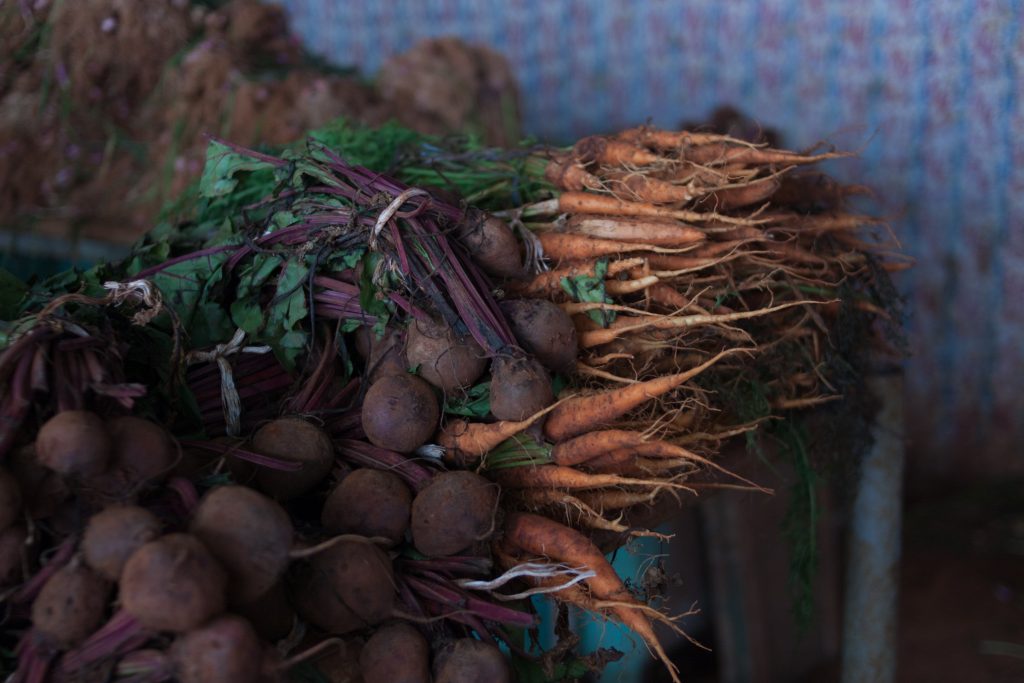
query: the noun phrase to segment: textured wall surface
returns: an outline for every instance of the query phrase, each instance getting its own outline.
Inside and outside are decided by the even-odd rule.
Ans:
[[[832,167],[835,174],[872,185],[906,248],[919,259],[919,267],[899,281],[911,304],[913,358],[908,362],[907,409],[917,463],[938,474],[963,470],[1024,471],[1024,295],[1024,41],[1021,0],[764,0],[611,1],[563,0],[398,0],[373,4],[354,0],[286,0],[296,30],[315,52],[373,74],[385,58],[423,37],[452,34],[494,46],[511,60],[523,89],[526,131],[556,141],[651,120],[665,127],[703,118],[718,104],[729,103],[782,132],[787,143],[797,148],[824,139],[861,151],[860,160]]]

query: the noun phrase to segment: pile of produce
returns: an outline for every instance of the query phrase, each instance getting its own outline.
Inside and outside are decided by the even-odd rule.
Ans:
[[[471,130],[490,144],[510,144],[518,140],[518,92],[509,66],[498,53],[451,38],[428,40],[385,62],[374,83],[353,72],[333,68],[307,54],[289,30],[283,8],[256,0],[91,0],[87,1],[23,0],[0,3],[0,227],[74,239],[80,236],[128,246],[149,229],[160,206],[186,189],[201,174],[209,135],[221,135],[245,145],[288,143],[340,116],[375,125],[396,118],[411,129],[436,135]]]
[[[854,349],[866,348],[889,317],[885,271],[902,267],[872,219],[846,210],[846,197],[859,193],[810,168],[841,153],[791,153],[711,133],[641,129],[581,140],[572,148],[485,149],[463,140],[427,137],[394,125],[373,131],[339,122],[282,151],[259,152],[214,140],[195,194],[137,244],[129,260],[4,289],[0,457],[0,574],[8,616],[2,636],[17,656],[15,681],[436,681],[574,680],[614,655],[576,653],[570,636],[546,654],[533,646],[534,600],[552,600],[624,624],[679,679],[654,627],[663,624],[685,637],[679,617],[617,575],[598,540],[663,535],[629,524],[630,512],[665,497],[688,498],[705,489],[766,490],[715,461],[722,442],[763,428],[784,410],[835,404],[842,391],[856,391]]]

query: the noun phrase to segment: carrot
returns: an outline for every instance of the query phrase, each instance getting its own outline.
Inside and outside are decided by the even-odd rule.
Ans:
[[[674,254],[685,250],[685,248],[671,249],[654,245],[595,238],[571,233],[549,232],[541,232],[536,234],[541,244],[546,258],[553,260],[567,260],[571,261],[597,258],[622,253],[640,251],[650,251],[656,253]]]
[[[633,445],[620,447],[605,454],[608,464],[619,461],[628,461],[630,455],[634,459],[661,459],[677,461],[686,461],[702,465],[738,480],[749,486],[766,493],[771,493],[771,489],[766,489],[720,465],[711,460],[678,445],[662,440],[645,440],[644,442]],[[591,460],[585,464],[599,467],[602,463]]]
[[[674,205],[685,204],[707,194],[707,190],[692,187],[691,184],[675,184],[638,172],[611,175],[612,181],[607,184],[613,195],[632,201],[646,202],[652,204],[663,204]]]
[[[690,308],[699,309],[694,300],[687,297],[673,287],[667,284],[659,282],[647,288],[646,293],[649,299],[653,302],[666,307],[674,311],[682,311]],[[706,313],[706,311],[698,310],[697,313]]]
[[[525,465],[495,471],[492,476],[504,487],[511,489],[544,488],[558,488],[572,490],[584,490],[618,486],[664,487],[679,489],[687,489],[683,485],[669,481],[630,478],[611,474],[593,474],[580,471],[573,468],[554,465],[541,465],[531,466]]]
[[[726,188],[714,191],[699,200],[695,205],[711,207],[715,210],[729,210],[763,202],[773,195],[777,191],[781,184],[776,176],[771,176],[737,187]]]
[[[557,465],[566,466],[577,465],[607,452],[640,444],[644,442],[645,438],[643,434],[635,431],[616,429],[589,432],[554,445],[551,451],[552,462]]]
[[[552,489],[526,489],[515,493],[513,497],[517,502],[534,510],[542,508],[556,508],[566,512],[567,520],[577,525],[584,525],[590,528],[617,533],[625,533],[637,537],[651,537],[668,541],[672,536],[643,529],[633,529],[616,521],[607,519],[578,498],[568,493]]]
[[[608,295],[624,295],[642,291],[659,282],[659,278],[655,275],[650,275],[645,277],[633,280],[607,280],[605,283],[605,290]]]
[[[662,150],[673,150],[680,147],[717,142],[727,142],[745,145],[752,144],[726,135],[712,133],[689,131],[667,131],[641,126],[619,132],[616,137],[621,140]]]
[[[884,223],[883,219],[866,215],[845,213],[804,216],[789,212],[780,212],[763,216],[772,224],[778,223],[781,229],[797,232],[817,233],[835,231],[851,231],[870,225],[878,225]]]
[[[548,162],[544,174],[546,179],[561,190],[580,191],[585,189],[598,190],[603,189],[602,180],[585,170],[579,163],[566,159],[554,159]]]
[[[652,504],[663,491],[659,490],[637,492],[618,489],[605,489],[592,491],[579,491],[574,494],[591,507],[600,511],[630,508],[635,506]]]
[[[573,146],[573,155],[584,164],[597,163],[603,165],[620,165],[639,166],[663,163],[671,163],[672,160],[664,158],[643,148],[625,141],[607,138],[600,136],[590,136],[580,140]]]
[[[686,468],[688,472],[695,469],[695,465],[690,461],[683,459],[638,458],[632,451],[625,449],[618,451],[614,451],[589,461],[583,465],[588,472],[626,476],[643,477],[658,476],[671,472],[679,474],[681,468]]]
[[[640,604],[629,591],[599,549],[584,535],[557,522],[535,514],[520,512],[507,516],[505,527],[505,541],[515,547],[527,552],[577,566],[585,566],[596,574],[585,581],[592,595],[599,600],[612,601],[616,605],[609,608],[619,621],[634,631],[665,665],[675,683],[680,683],[677,670],[662,647],[650,621],[643,611],[636,609]]]
[[[606,328],[585,331],[579,334],[579,348],[584,349],[605,344],[628,332],[649,329],[684,329],[704,325],[713,325],[758,317],[796,306],[825,303],[811,300],[800,300],[766,308],[723,314],[706,315],[702,314],[651,316],[645,320],[634,316],[619,316]],[[602,303],[591,304],[595,308],[601,308]]]
[[[543,431],[548,439],[556,443],[589,431],[595,430],[622,416],[651,399],[672,391],[727,356],[745,350],[729,348],[702,364],[684,372],[610,390],[594,395],[573,398],[559,404],[549,416]]]
[[[735,145],[723,142],[718,142],[690,147],[681,150],[682,159],[695,163],[709,165],[738,164],[761,164],[796,165],[816,163],[824,160],[851,157],[851,153],[832,152],[813,155],[802,155],[792,152],[748,145]]]
[[[532,279],[524,282],[511,281],[505,284],[506,290],[517,296],[541,298],[549,298],[555,293],[562,292],[561,282],[562,278],[573,278],[579,276],[596,276],[596,261],[587,261],[570,265],[535,275]],[[645,259],[633,257],[609,262],[606,276],[613,277],[643,264]]]
[[[707,238],[700,229],[672,220],[646,219],[578,214],[570,217],[567,223],[567,229],[571,232],[602,238],[628,242],[639,242],[663,246],[679,246],[702,242]]]
[[[471,462],[483,456],[503,442],[528,428],[540,418],[555,409],[560,403],[555,403],[521,421],[500,421],[489,423],[472,423],[459,419],[449,421],[437,436],[437,443],[446,449],[445,457],[465,467]]]
[[[564,192],[557,200],[557,212],[564,213],[603,214],[621,216],[668,218],[691,222],[702,222],[714,220],[741,225],[754,224],[764,222],[759,219],[753,219],[720,215],[715,212],[702,212],[682,210],[647,203],[627,201],[611,196],[580,192]],[[551,211],[546,204],[536,209]]]

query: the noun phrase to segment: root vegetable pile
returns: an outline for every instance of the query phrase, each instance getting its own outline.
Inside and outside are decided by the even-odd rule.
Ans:
[[[624,625],[679,680],[656,624],[686,638],[678,618],[615,572],[603,550],[638,537],[668,538],[630,523],[630,513],[668,496],[687,497],[706,487],[770,492],[715,460],[723,440],[752,433],[785,411],[827,404],[858,388],[837,371],[849,346],[879,344],[873,332],[892,315],[884,309],[885,272],[905,265],[870,233],[880,222],[845,209],[845,197],[857,193],[810,169],[838,152],[793,153],[716,134],[641,128],[582,140],[570,149],[454,150],[439,158],[440,141],[424,138],[395,177],[346,161],[351,147],[319,137],[276,156],[214,141],[189,222],[152,231],[127,260],[23,287],[16,315],[4,326],[0,373],[0,586],[9,616],[3,631],[20,682],[83,680],[102,671],[119,681],[241,681],[503,681],[591,662],[566,647],[544,656],[523,635],[538,624],[530,597],[584,610]],[[759,413],[734,400],[744,387],[757,387]],[[486,205],[491,214],[449,197],[451,189]]]

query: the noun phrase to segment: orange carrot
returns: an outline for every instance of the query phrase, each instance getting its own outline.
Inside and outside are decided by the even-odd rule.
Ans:
[[[551,451],[551,459],[556,465],[569,466],[576,465],[610,451],[637,445],[643,443],[645,439],[642,433],[634,431],[617,429],[593,431],[554,445]]]
[[[600,179],[587,171],[577,162],[567,159],[556,159],[548,162],[544,174],[546,179],[561,190],[580,191],[585,189],[598,190],[604,189]]]
[[[706,235],[699,229],[674,220],[640,219],[624,217],[594,216],[584,215],[572,215],[567,222],[568,231],[600,238],[611,239],[626,242],[639,242],[664,246],[681,246],[705,241]]]
[[[587,261],[570,265],[566,265],[561,268],[537,274],[530,280],[523,282],[509,281],[505,286],[506,291],[518,296],[529,297],[549,298],[554,294],[562,291],[561,282],[562,278],[571,278],[583,275],[594,277],[596,273],[596,261]],[[612,277],[643,264],[645,259],[637,257],[609,261],[606,276]]]
[[[674,150],[679,147],[718,142],[728,142],[742,144],[751,144],[726,135],[712,133],[689,131],[668,131],[641,126],[616,133],[618,139],[636,144],[664,150]]]
[[[742,482],[747,485],[763,492],[770,493],[771,489],[766,489],[720,465],[711,460],[678,445],[662,440],[649,440],[641,443],[616,449],[606,454],[608,464],[621,461],[628,461],[630,456],[634,459],[660,459],[678,461],[686,461],[703,465]],[[585,464],[599,467],[602,463],[591,460]]]
[[[653,274],[645,277],[633,280],[607,280],[605,284],[606,293],[611,296],[630,294],[635,292],[642,291],[659,282],[659,278]]]
[[[583,525],[590,528],[617,533],[625,533],[638,537],[653,537],[668,541],[670,536],[643,529],[633,529],[619,522],[607,519],[577,497],[565,492],[553,489],[525,489],[516,492],[512,497],[515,501],[533,510],[544,508],[554,508],[562,511],[568,520],[575,526]]]
[[[815,163],[829,159],[846,158],[854,155],[850,153],[831,152],[812,155],[802,155],[792,152],[748,145],[737,145],[721,142],[689,147],[681,150],[682,156],[685,160],[700,164],[711,165],[719,165],[731,163],[756,164],[798,165]]]
[[[570,233],[550,232],[536,233],[544,252],[545,257],[551,260],[580,260],[597,258],[621,253],[641,251],[650,251],[656,253],[678,253],[686,249],[670,249],[654,245],[595,238],[589,236]]]
[[[741,186],[722,189],[712,192],[699,200],[695,205],[723,211],[764,202],[778,190],[781,181],[775,176],[771,176]]]
[[[631,172],[612,176],[615,181],[607,183],[612,194],[630,201],[646,202],[652,204],[681,205],[704,196],[708,191],[692,187],[688,184],[675,184],[637,172]]]
[[[639,166],[669,162],[671,161],[640,147],[624,141],[606,138],[601,136],[590,136],[580,140],[574,145],[573,152],[576,158],[585,164],[596,163],[603,165],[620,165]]]
[[[690,328],[705,325],[712,325],[754,318],[780,311],[791,307],[824,303],[819,301],[801,300],[761,309],[722,314],[656,315],[645,317],[619,315],[607,328],[587,330],[579,334],[579,348],[584,349],[605,344],[628,332],[651,329],[673,330]],[[602,304],[594,303],[593,308],[600,308]]]
[[[641,505],[652,504],[662,491],[658,490],[637,492],[618,489],[606,489],[591,491],[578,491],[575,495],[594,509],[599,511],[623,509]]]
[[[764,220],[720,215],[715,212],[702,212],[681,210],[647,203],[626,201],[616,197],[582,192],[565,192],[557,199],[557,211],[563,213],[602,214],[621,216],[637,216],[676,219],[691,222],[702,222],[716,220],[737,225],[757,224]],[[546,204],[544,204],[544,210],[549,211]]]
[[[592,430],[597,430],[646,402],[675,389],[732,353],[742,352],[742,349],[729,349],[720,353],[704,363],[688,371],[610,390],[598,394],[572,398],[559,404],[549,416],[544,428],[545,434],[552,442],[556,443]]]
[[[500,421],[489,423],[472,423],[459,419],[449,421],[437,436],[437,443],[446,449],[446,459],[450,459],[464,466],[488,453],[504,441],[525,430],[540,418],[555,409],[559,403],[555,403],[521,421]]]
[[[680,489],[686,489],[683,485],[668,481],[629,478],[616,475],[594,474],[583,472],[570,467],[551,465],[524,466],[496,470],[491,476],[504,487],[510,489],[543,488],[555,488],[571,490],[582,490],[621,486],[666,487]]]
[[[635,599],[598,548],[586,536],[559,523],[538,515],[520,512],[509,515],[505,525],[505,541],[515,547],[527,552],[577,566],[587,566],[596,576],[584,580],[592,595],[599,600],[614,602],[616,606],[608,608],[617,619],[636,633],[665,665],[675,683],[679,683],[677,670],[662,647],[650,621],[643,611],[637,609],[641,604]]]

